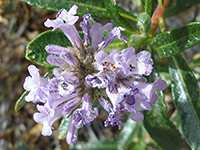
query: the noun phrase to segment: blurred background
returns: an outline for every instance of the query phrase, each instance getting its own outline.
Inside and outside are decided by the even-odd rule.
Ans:
[[[58,136],[57,130],[54,130],[53,135],[49,137],[45,137],[41,136],[41,131],[42,125],[34,123],[32,116],[34,112],[36,112],[35,104],[28,103],[19,111],[17,112],[13,109],[17,100],[23,92],[23,83],[26,76],[28,77],[27,66],[32,63],[25,59],[25,51],[28,43],[41,32],[48,30],[43,24],[47,18],[55,18],[56,12],[51,11],[31,6],[18,0],[0,0],[0,150],[57,150],[62,149],[68,150],[69,147],[64,140],[58,140],[57,136]],[[106,118],[102,115],[95,121],[91,127],[85,127],[79,131],[79,141],[106,140],[117,140],[120,131],[116,127],[112,128],[111,127],[105,128],[103,126],[103,122]],[[189,9],[173,17],[166,18],[166,25],[168,30],[193,21],[200,21],[200,6],[194,6]],[[142,11],[140,0],[124,0],[122,1],[118,0],[118,4],[134,14]],[[183,52],[189,63],[192,59],[200,58],[199,43],[191,49]],[[174,110],[170,95],[167,95],[166,101],[169,108],[169,112]],[[48,69],[39,66],[41,74],[44,74]],[[147,133],[145,133],[147,143],[152,142]],[[148,150],[160,149],[155,146],[148,146]],[[54,123],[54,127],[58,130],[58,123]],[[109,20],[99,20],[104,22]],[[132,140],[137,140],[138,138]]]

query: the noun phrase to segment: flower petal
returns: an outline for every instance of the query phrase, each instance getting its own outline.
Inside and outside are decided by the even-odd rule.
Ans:
[[[144,117],[143,113],[141,112],[136,112],[134,113],[135,112],[131,113],[131,116],[130,116],[132,120],[137,121],[135,122],[139,122],[143,121]]]
[[[99,43],[101,42],[103,35],[105,31],[110,31],[112,29],[112,25],[111,23],[107,23],[107,24],[103,26],[99,23],[94,23],[93,25],[92,23],[91,32],[92,39],[92,43],[91,50],[92,48],[94,53],[95,52]]]
[[[45,48],[47,52],[51,54],[55,54],[59,55],[61,52],[65,51],[71,53],[72,53],[74,52],[70,49],[65,47],[54,45],[47,45]]]
[[[53,55],[49,55],[47,58],[47,60],[50,64],[63,68],[70,66],[69,65],[67,62],[62,59],[58,57]]]
[[[75,127],[73,115],[72,116],[70,119],[68,130],[67,136],[66,139],[67,143],[71,145],[72,144],[74,144],[77,140],[77,135],[78,129]]]

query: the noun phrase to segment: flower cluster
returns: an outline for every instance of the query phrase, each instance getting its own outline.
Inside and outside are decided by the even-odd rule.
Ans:
[[[47,61],[52,65],[57,66],[53,71],[53,78],[44,78],[40,76],[39,71],[35,66],[31,65],[27,68],[30,74],[24,81],[24,89],[30,92],[24,99],[29,102],[38,103],[37,106],[38,112],[34,114],[34,120],[38,123],[43,124],[42,135],[49,136],[52,134],[52,124],[61,117],[70,117],[70,121],[68,129],[68,133],[66,139],[69,144],[75,143],[77,139],[77,131],[84,125],[90,125],[93,120],[98,116],[98,109],[92,105],[95,99],[109,114],[107,119],[105,122],[105,126],[112,125],[112,126],[117,125],[121,128],[120,116],[129,111],[131,115],[131,119],[138,122],[143,120],[143,110],[147,110],[151,111],[151,104],[155,104],[157,99],[156,91],[163,90],[167,87],[165,81],[159,78],[153,83],[147,83],[146,79],[142,77],[143,75],[148,76],[151,72],[153,68],[150,53],[146,51],[142,51],[136,54],[134,48],[131,47],[122,52],[118,50],[112,50],[109,55],[104,51],[102,49],[111,44],[116,39],[127,41],[126,36],[120,33],[125,29],[120,27],[116,27],[112,29],[112,25],[109,23],[103,26],[98,23],[91,23],[90,19],[91,15],[87,14],[83,16],[83,20],[80,24],[84,34],[84,41],[82,41],[74,24],[78,19],[78,16],[75,16],[77,10],[77,6],[75,4],[68,12],[64,9],[61,9],[57,15],[55,20],[49,20],[48,18],[44,25],[48,27],[53,27],[53,30],[58,29],[62,30],[63,32],[71,42],[74,47],[63,47],[55,45],[50,45],[46,46],[46,51],[50,54],[47,58]],[[111,31],[106,38],[102,40],[105,31]]]

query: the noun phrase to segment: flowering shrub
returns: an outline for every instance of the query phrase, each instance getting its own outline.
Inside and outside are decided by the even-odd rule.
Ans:
[[[47,45],[45,49],[50,54],[47,58],[47,61],[51,64],[58,67],[53,70],[53,78],[44,78],[39,76],[39,71],[34,65],[30,65],[28,68],[30,75],[24,81],[24,89],[30,92],[25,98],[26,102],[41,103],[37,105],[38,112],[34,114],[34,120],[38,123],[43,124],[42,135],[47,136],[52,135],[52,124],[61,117],[70,117],[70,120],[68,132],[66,140],[70,144],[76,143],[77,137],[77,130],[84,125],[90,125],[93,120],[98,116],[98,108],[92,108],[92,103],[96,98],[100,104],[109,114],[108,118],[105,122],[105,128],[109,125],[117,125],[121,129],[121,122],[118,117],[125,112],[130,112],[132,120],[140,122],[144,117],[142,111],[147,110],[151,111],[151,104],[156,104],[157,96],[155,92],[166,89],[166,82],[160,78],[153,83],[147,83],[146,79],[141,76],[144,75],[148,76],[152,71],[152,64],[153,62],[150,57],[150,53],[146,51],[142,51],[137,54],[136,55],[133,47],[126,49],[123,53],[118,50],[112,50],[109,55],[102,49],[109,45],[117,38],[127,41],[126,37],[120,32],[124,30],[122,27],[117,27],[113,28],[108,36],[101,42],[104,31],[111,29],[111,24],[102,25],[98,23],[91,24],[90,17],[92,16],[89,14],[83,16],[83,20],[80,24],[84,34],[84,41],[83,43],[74,25],[74,23],[78,20],[78,16],[74,16],[78,7],[75,4],[68,12],[64,9],[61,9],[57,15],[55,20],[49,20],[48,18],[44,25],[48,27],[53,27],[53,30],[57,29],[61,29],[71,42],[73,46],[68,48],[55,45]],[[92,43],[90,47],[90,34],[92,38]]]
[[[90,125],[99,114],[99,108],[96,103],[104,109],[107,113],[107,118],[104,123],[105,127],[117,125],[119,129],[123,128],[120,117],[126,114],[130,114],[130,119],[134,122],[142,122],[144,119],[144,126],[152,137],[162,148],[167,149],[168,145],[162,143],[167,139],[171,149],[181,148],[185,146],[181,135],[167,115],[162,91],[166,89],[167,83],[158,75],[154,59],[155,51],[159,57],[169,57],[169,72],[172,82],[172,92],[175,104],[180,116],[187,122],[182,122],[183,134],[191,147],[199,149],[199,141],[194,142],[192,138],[186,137],[194,135],[193,130],[191,134],[183,129],[192,124],[185,115],[187,109],[194,120],[200,116],[199,101],[199,94],[196,80],[182,57],[179,53],[200,41],[194,36],[198,36],[194,28],[200,29],[199,23],[186,25],[173,30],[170,32],[164,32],[155,36],[156,29],[160,22],[161,32],[165,30],[162,21],[162,16],[169,1],[165,0],[163,4],[159,1],[158,6],[151,18],[147,12],[139,14],[137,18],[137,32],[123,16],[133,20],[134,16],[127,13],[120,15],[120,10],[111,0],[105,1],[106,10],[117,26],[115,27],[110,23],[103,25],[94,21],[92,17],[93,14],[87,13],[83,15],[80,25],[82,32],[78,31],[75,26],[79,18],[76,14],[79,10],[77,5],[73,5],[68,11],[62,7],[54,20],[46,19],[44,26],[53,28],[52,32],[45,33],[39,36],[36,40],[29,44],[26,56],[28,59],[38,64],[49,67],[53,67],[52,72],[45,77],[41,77],[36,66],[31,65],[27,68],[30,76],[26,77],[23,87],[26,91],[24,95],[18,101],[16,105],[17,110],[21,108],[24,103],[24,99],[28,102],[36,103],[38,112],[35,113],[33,117],[36,123],[43,124],[42,135],[51,136],[53,128],[53,123],[61,118],[69,120],[68,128],[66,136],[66,140],[68,144],[74,144],[78,138],[78,130],[84,125]],[[33,45],[41,42],[37,39],[41,39],[48,43],[43,46],[44,50],[38,55],[39,51],[29,48]],[[43,37],[48,34],[57,35],[51,42]],[[199,122],[193,121],[193,126],[197,127],[198,134],[200,131],[200,126]],[[182,46],[180,43],[186,40],[186,36],[191,41]],[[137,48],[142,44],[146,45],[146,50]],[[174,135],[178,138],[171,140],[166,137]],[[191,81],[195,86],[190,88],[187,83]],[[71,43],[63,43],[62,39],[67,39]],[[187,34],[186,29],[192,32],[192,36]],[[183,36],[175,36],[174,36],[182,31]],[[184,105],[186,99],[191,104]],[[178,141],[178,145],[174,144],[173,140]],[[118,148],[124,148],[123,145],[118,145]],[[117,46],[119,43],[124,46],[123,47]],[[113,16],[108,6],[113,12]],[[200,140],[199,136],[195,138]]]

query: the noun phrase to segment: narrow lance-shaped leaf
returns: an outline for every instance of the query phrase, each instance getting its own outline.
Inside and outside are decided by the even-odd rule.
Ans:
[[[119,15],[117,4],[114,3],[113,0],[104,0],[106,11],[111,15],[112,19],[117,26],[121,26],[129,30],[133,30],[133,28],[127,20],[120,16],[120,13]]]
[[[67,37],[66,37],[62,31],[58,30],[53,31],[49,30],[39,35],[30,42],[27,47],[26,52],[26,58],[31,61],[36,63],[37,64],[47,67],[54,67],[54,66],[49,64],[46,59],[49,54],[45,49],[46,46],[49,45],[56,45],[66,47],[71,46],[71,44]]]
[[[176,107],[181,118],[182,123],[181,124],[182,128],[182,132],[186,140],[191,147],[191,148],[195,150],[199,150],[200,148],[200,97],[199,95],[197,81],[194,76],[192,72],[185,61],[182,57],[181,55],[177,55],[170,58],[169,59],[169,69],[172,82],[172,94],[174,103]]]
[[[137,132],[139,128],[140,125],[141,127],[141,124],[136,122],[129,118],[128,119],[124,125],[122,131],[121,129],[120,135],[118,141],[118,149],[121,150],[121,149],[126,150],[130,145],[133,141],[133,139],[136,135]]]
[[[79,8],[77,12],[78,15],[82,15],[88,13],[92,14],[93,17],[108,18],[112,18],[112,17],[108,12],[107,14],[106,9],[104,4],[104,0],[66,0],[21,0],[31,5],[55,11],[59,11],[60,9],[64,8],[67,10],[69,10],[72,6],[72,5],[76,4]],[[124,18],[125,18],[134,22],[136,22],[136,17],[131,14],[122,8],[117,6],[120,15]]]
[[[149,43],[152,48],[155,49],[155,50],[159,57],[169,57],[178,54],[187,49],[193,46],[199,42],[200,42],[200,22],[195,22],[191,23],[181,26],[170,31],[164,32],[157,35],[153,38],[149,40]]]
[[[28,91],[24,91],[23,93],[17,101],[15,105],[15,111],[19,111],[26,103],[25,99],[24,98],[29,92]]]
[[[147,111],[144,112],[144,116],[145,115],[143,123],[144,123],[144,126],[150,135],[158,144],[161,147],[165,150],[179,150],[184,148],[185,144],[184,139],[183,141],[179,132],[174,125],[169,119],[169,117],[166,111],[166,105],[164,99],[164,95],[162,91],[158,92],[157,91],[158,97],[158,99],[155,105],[152,106],[152,110],[151,112]],[[156,70],[156,65],[154,62],[154,69],[151,76],[149,80],[155,81],[156,77],[157,79],[159,75],[157,71]]]
[[[148,15],[152,16],[153,12],[155,9],[157,4],[157,0],[141,0],[143,9],[144,9],[144,12],[150,14]]]

